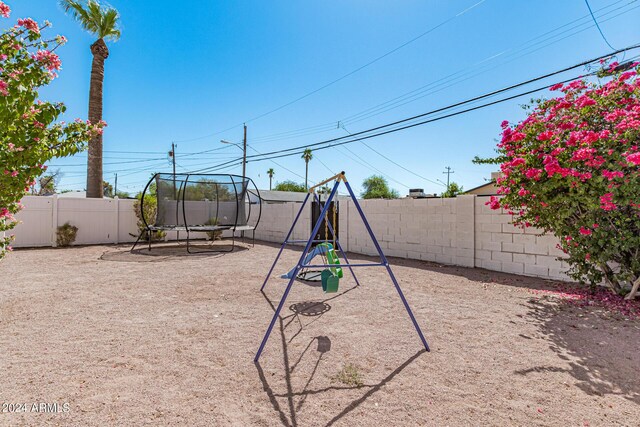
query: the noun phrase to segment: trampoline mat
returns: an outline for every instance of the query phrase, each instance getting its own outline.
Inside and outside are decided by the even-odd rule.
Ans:
[[[322,270],[308,270],[298,274],[297,277],[300,281],[301,280],[309,282],[321,282],[321,278]]]

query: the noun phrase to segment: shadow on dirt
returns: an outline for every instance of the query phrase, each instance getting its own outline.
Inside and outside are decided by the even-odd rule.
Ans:
[[[599,396],[608,395],[618,395],[640,405],[640,376],[637,371],[640,364],[640,353],[638,347],[640,340],[640,322],[626,319],[619,315],[613,315],[594,307],[575,307],[560,299],[547,296],[541,298],[531,297],[528,302],[528,317],[538,324],[539,331],[550,343],[550,349],[569,365],[569,368],[538,366],[514,372],[519,375],[527,375],[533,372],[565,371],[577,380],[576,386],[589,395]],[[614,348],[610,343],[622,343]]]
[[[325,336],[319,336],[312,338],[295,362],[291,363],[288,346],[302,331],[304,327],[316,321],[329,310],[330,306],[327,301],[338,298],[358,287],[354,286],[337,295],[322,301],[312,302],[304,302],[291,305],[290,310],[294,313],[286,316],[281,316],[277,319],[283,353],[286,393],[275,393],[271,387],[262,367],[259,362],[255,363],[259,378],[268,397],[283,426],[298,426],[297,414],[302,408],[309,396],[319,394],[333,390],[363,390],[363,395],[348,404],[324,425],[331,426],[358,407],[413,362],[427,350],[422,349],[409,358],[379,382],[374,384],[350,385],[339,385],[326,387],[318,389],[308,389],[325,355],[331,350],[331,340]],[[301,391],[293,391],[291,375],[305,356],[316,358],[314,366],[304,386]],[[288,339],[286,329],[297,320],[300,328]],[[314,316],[313,320],[304,326],[298,316]],[[263,291],[264,297],[275,313],[275,307]],[[279,399],[286,399],[286,407],[280,404]],[[311,350],[315,343],[315,351]]]

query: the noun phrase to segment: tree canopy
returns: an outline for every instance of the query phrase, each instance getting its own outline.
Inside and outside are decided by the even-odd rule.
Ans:
[[[300,184],[290,180],[285,181],[281,182],[275,184],[274,190],[277,191],[302,192],[306,192],[307,191],[304,184]]]
[[[394,189],[390,189],[387,181],[384,177],[377,175],[372,175],[364,180],[362,186],[364,190],[361,195],[365,199],[374,199],[378,198],[389,199],[394,199],[399,198],[399,193]]]

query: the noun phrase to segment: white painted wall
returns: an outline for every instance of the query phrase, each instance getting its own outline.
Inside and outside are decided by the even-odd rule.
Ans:
[[[539,235],[541,230],[531,229],[523,230],[511,225],[511,216],[501,211],[494,211],[485,206],[488,197],[465,195],[456,198],[434,199],[360,200],[360,204],[385,254],[392,256],[470,267],[479,267],[491,270],[555,279],[567,280],[565,263],[557,259],[564,254],[556,248],[558,241],[553,235]],[[16,216],[23,222],[14,229],[16,237],[13,247],[53,246],[56,227],[68,221],[79,228],[76,244],[91,244],[133,242],[137,234],[136,217],[133,210],[134,200],[66,198],[26,196],[22,201],[26,208]],[[371,255],[377,254],[352,201],[341,200],[340,205],[340,241],[346,251]],[[300,203],[264,204],[260,223],[256,231],[256,239],[274,242],[282,242],[300,208]],[[290,239],[307,241],[311,230],[310,209],[304,209]]]
[[[12,244],[13,247],[28,247],[51,246],[55,245],[57,227],[68,222],[78,228],[75,244],[92,244],[132,242],[136,239],[129,234],[138,235],[136,224],[137,220],[133,208],[135,200],[68,198],[29,196],[25,196],[21,202],[26,207],[15,216],[21,222],[10,232],[15,235],[15,240]]]

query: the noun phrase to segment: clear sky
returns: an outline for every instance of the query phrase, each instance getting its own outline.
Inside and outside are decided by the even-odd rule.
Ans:
[[[111,53],[106,62],[104,90],[104,118],[109,124],[104,136],[104,178],[111,182],[118,172],[119,190],[135,192],[143,187],[152,171],[170,171],[167,153],[175,140],[179,172],[212,166],[242,155],[238,147],[220,144],[221,139],[238,142],[242,139],[242,123],[247,121],[249,154],[308,144],[347,134],[337,126],[339,121],[351,133],[434,109],[611,52],[593,24],[584,0],[396,0],[257,1],[227,2],[218,1],[112,0],[111,4],[121,12],[122,39],[109,45]],[[310,166],[310,181],[318,181],[344,169],[357,190],[368,175],[383,172],[401,195],[410,187],[424,188],[426,192],[441,192],[445,165],[456,171],[450,178],[468,189],[483,183],[494,167],[472,165],[474,155],[491,156],[502,120],[515,121],[522,118],[521,99],[366,141],[369,146],[386,156],[391,162],[359,142],[314,153]],[[51,21],[55,27],[48,34],[64,34],[70,41],[58,51],[64,64],[58,79],[40,93],[43,99],[62,101],[69,107],[65,119],[86,118],[93,37],[62,11],[56,0],[4,0],[14,10],[10,19],[0,21],[6,27],[22,16]],[[640,42],[640,0],[589,0],[603,32],[612,47],[621,48]],[[262,188],[268,188],[267,168],[275,168],[275,181],[304,179],[304,161],[298,156],[247,164],[247,174]],[[59,188],[81,190],[85,186],[86,152],[72,158],[56,159],[50,163],[64,172]],[[434,30],[355,73],[299,101],[270,114],[262,115],[328,84],[432,29]],[[425,86],[411,99],[375,109],[378,105]],[[241,174],[241,166],[224,170]],[[568,78],[585,70],[556,77]],[[220,149],[199,155],[190,154],[213,149]]]

